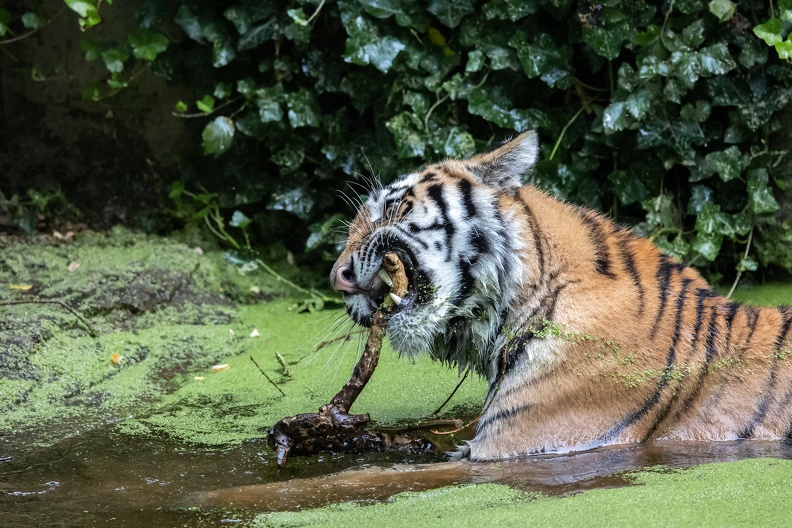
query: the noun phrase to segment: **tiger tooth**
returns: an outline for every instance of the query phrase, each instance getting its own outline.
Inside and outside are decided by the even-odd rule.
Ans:
[[[393,287],[393,282],[390,276],[385,269],[381,268],[378,273],[379,278],[381,278],[389,287]]]
[[[391,292],[389,295],[390,297],[397,306],[401,304],[402,300],[402,297],[400,297],[397,295]]]

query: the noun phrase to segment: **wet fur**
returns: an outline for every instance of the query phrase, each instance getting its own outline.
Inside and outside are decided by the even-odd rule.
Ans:
[[[408,356],[427,352],[435,359],[476,370],[489,381],[490,389],[475,437],[462,452],[474,460],[490,460],[543,452],[563,452],[658,439],[692,440],[777,439],[792,437],[792,346],[790,342],[791,307],[761,308],[738,304],[716,294],[698,272],[659,251],[652,243],[593,211],[563,203],[533,187],[520,185],[520,176],[531,168],[537,156],[536,136],[530,131],[492,152],[463,161],[447,160],[409,175],[372,194],[351,225],[348,242],[335,267],[349,265],[360,285],[370,284],[379,269],[383,252],[395,246],[412,255],[421,288],[419,302],[391,317],[387,329],[394,349]],[[363,325],[373,312],[364,295],[345,295],[348,313]]]

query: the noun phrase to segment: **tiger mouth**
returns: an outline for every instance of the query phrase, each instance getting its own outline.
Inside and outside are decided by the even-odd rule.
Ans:
[[[370,307],[375,311],[384,306],[385,312],[391,315],[397,312],[406,310],[413,306],[417,297],[417,275],[415,267],[412,260],[409,255],[402,251],[394,251],[398,256],[402,263],[408,280],[407,292],[392,292],[392,282],[384,266],[376,273],[369,288],[367,297]]]

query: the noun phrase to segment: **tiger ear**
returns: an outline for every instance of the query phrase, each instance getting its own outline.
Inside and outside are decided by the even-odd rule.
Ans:
[[[522,185],[521,176],[534,166],[538,156],[539,148],[537,134],[533,131],[528,131],[523,133],[489,153],[481,154],[467,160],[466,167],[478,177],[484,183],[508,192],[512,192]]]

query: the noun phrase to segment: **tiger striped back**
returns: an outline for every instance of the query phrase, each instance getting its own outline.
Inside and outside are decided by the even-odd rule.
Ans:
[[[349,315],[365,326],[387,291],[379,272],[384,251],[397,250],[407,264],[410,287],[388,320],[388,329],[394,349],[404,354],[429,353],[433,358],[464,368],[470,366],[489,380],[489,392],[475,438],[462,450],[475,460],[497,459],[542,452],[562,452],[657,439],[724,440],[739,438],[781,439],[792,436],[792,345],[790,341],[791,308],[763,308],[741,305],[719,296],[698,272],[662,253],[652,243],[593,211],[563,203],[533,187],[520,185],[519,176],[531,168],[537,156],[536,136],[530,131],[492,152],[463,161],[447,160],[407,176],[371,195],[351,226],[349,239],[331,274],[331,282],[343,292]]]

